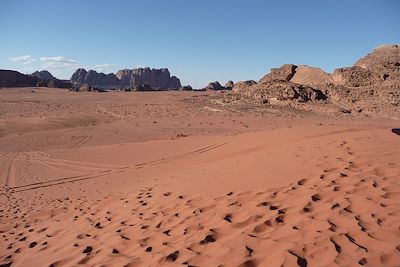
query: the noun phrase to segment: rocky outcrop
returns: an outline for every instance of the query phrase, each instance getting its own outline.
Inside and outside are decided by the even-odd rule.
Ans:
[[[332,75],[333,82],[337,85],[342,85],[352,87],[369,86],[380,83],[383,81],[379,74],[375,73],[372,71],[356,66],[352,66],[354,67],[350,67],[340,68],[336,69]]]
[[[30,75],[22,74],[16,71],[8,70],[0,70],[0,87],[40,87],[63,88],[71,88],[72,84],[68,81],[60,80],[53,76],[47,71],[36,72]]]
[[[46,70],[41,70],[43,71],[37,71],[31,74],[30,76],[38,78],[39,80],[36,84],[36,86],[40,87],[59,88],[72,88],[72,84],[68,81],[64,80],[60,80],[54,77],[50,72]]]
[[[265,76],[260,79],[260,82],[275,81],[290,81],[296,83],[313,87],[317,87],[321,85],[332,84],[333,80],[330,74],[323,71],[322,69],[305,65],[299,65],[299,66],[291,64],[285,64],[278,68],[273,68],[270,73],[266,74]]]
[[[281,81],[290,81],[290,79],[294,76],[296,67],[298,66],[291,64],[286,64],[278,68],[272,68],[270,72],[260,79],[260,83],[268,81],[280,80]]]
[[[36,85],[36,86],[41,87],[57,88],[61,88],[68,89],[73,87],[72,83],[69,83],[71,82],[64,80],[60,80],[57,79],[53,80],[40,80]]]
[[[101,73],[91,70],[87,71],[84,69],[78,69],[72,76],[70,80],[75,85],[85,84],[101,87],[127,87],[134,88],[142,86],[143,87],[150,87],[154,90],[163,90],[174,89],[178,90],[181,86],[180,81],[176,76],[171,76],[169,70],[166,68],[160,69],[140,68],[135,69],[126,69],[118,71],[115,76],[113,73],[107,74]]]
[[[336,69],[331,75],[318,68],[302,65],[285,64],[279,68],[275,68],[269,73],[260,79],[259,83],[239,82],[234,84],[233,101],[254,102],[264,104],[295,107],[301,109],[311,110],[318,106],[322,107],[328,106],[338,107],[344,114],[361,114],[365,116],[382,112],[394,117],[400,106],[400,45],[386,45],[377,48],[371,53],[357,61],[354,66]],[[305,105],[297,102],[319,102],[325,105]]]
[[[85,69],[81,68],[74,72],[70,80],[72,84],[76,85],[75,86],[79,85],[86,84],[93,86],[103,87],[112,86],[119,86],[120,82],[118,78],[112,73],[109,74],[99,73],[93,70],[86,71]]]
[[[205,88],[204,86],[204,90],[223,90],[226,88],[222,86],[218,81],[213,81],[215,82],[210,82]]]
[[[232,90],[234,86],[234,82],[231,80],[230,80],[224,85],[226,86],[224,86],[226,90]]]
[[[0,70],[0,87],[29,87],[36,86],[36,85],[39,81],[40,80],[36,77],[30,76],[31,75],[26,75],[16,71],[10,70]]]
[[[365,69],[374,69],[374,68],[387,65],[389,63],[400,63],[400,45],[399,45],[393,44],[395,45],[382,45],[374,49],[372,53],[370,53],[363,57],[358,60],[354,65]]]
[[[185,85],[187,86],[183,86],[178,89],[181,91],[193,91],[193,88],[189,85]]]
[[[373,50],[373,52],[358,60],[352,67],[336,69],[332,75],[334,80],[335,84],[355,87],[376,85],[391,86],[399,84],[400,80],[400,45],[383,45]]]
[[[134,87],[139,86],[148,85],[157,90],[178,89],[181,87],[180,80],[175,76],[171,76],[169,71],[167,68],[157,69],[151,69],[147,67],[145,68],[139,68],[130,70],[128,69],[121,70],[116,73],[116,77],[120,80],[120,84],[123,86],[132,86]]]
[[[53,76],[50,72],[46,70],[41,70],[43,71],[37,71],[31,74],[31,76],[38,78],[40,80],[45,80],[52,81],[59,80]]]
[[[330,74],[325,72],[321,69],[316,67],[312,67],[307,65],[300,65],[295,68],[294,74],[290,80],[290,81],[298,84],[307,85],[313,87],[318,87],[322,85],[325,85],[333,83],[333,80]]]
[[[243,90],[237,91],[243,96],[254,99],[259,100],[264,103],[268,103],[272,101],[287,101],[294,100],[298,102],[319,101],[327,99],[327,96],[321,91],[310,87],[305,85],[301,85],[288,81],[280,80],[275,80],[271,81],[266,81],[255,84],[252,85]]]

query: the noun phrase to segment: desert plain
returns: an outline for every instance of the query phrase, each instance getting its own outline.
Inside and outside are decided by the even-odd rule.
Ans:
[[[35,88],[1,89],[0,122],[0,260],[1,266],[311,266],[399,266],[400,262],[400,140],[398,119],[343,115],[331,115],[277,108],[267,112],[222,104],[225,92],[214,91],[196,92],[70,92],[65,89]]]

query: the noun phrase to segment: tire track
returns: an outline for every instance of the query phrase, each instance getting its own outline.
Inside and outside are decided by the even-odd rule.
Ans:
[[[148,166],[154,166],[173,161],[180,159],[198,155],[217,149],[227,144],[234,137],[232,137],[225,141],[208,146],[189,152],[183,154],[160,159],[158,160],[136,164],[124,167],[99,171],[82,175],[72,176],[60,178],[49,181],[38,182],[9,188],[11,190],[10,193],[15,193],[33,190],[48,187],[69,183],[72,183],[85,180],[94,179],[108,175],[113,174],[127,170],[131,168],[139,169]]]

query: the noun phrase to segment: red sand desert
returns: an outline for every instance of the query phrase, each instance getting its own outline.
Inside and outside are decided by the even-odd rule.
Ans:
[[[0,200],[1,266],[64,266],[361,266],[400,266],[400,164],[399,160],[400,136],[391,131],[399,125],[397,120],[339,116],[307,116],[282,111],[264,116],[254,112],[216,108],[208,99],[220,95],[214,92],[142,92],[76,93],[58,89],[2,89],[0,112],[1,189]]]

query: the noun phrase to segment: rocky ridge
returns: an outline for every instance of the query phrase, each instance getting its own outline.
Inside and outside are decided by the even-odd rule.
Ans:
[[[253,81],[242,81],[234,83],[233,93],[226,96],[233,98],[226,101],[253,102],[274,105],[295,107],[302,109],[309,109],[315,107],[311,105],[305,106],[298,103],[312,102],[324,105],[319,110],[333,110],[327,107],[334,106],[336,111],[347,114],[352,113],[367,115],[378,113],[385,109],[388,117],[390,113],[398,114],[400,103],[400,45],[385,45],[377,48],[371,53],[360,59],[351,67],[338,68],[332,74],[324,72],[322,69],[305,65],[286,64],[278,68],[274,68],[257,82]]]
[[[60,80],[56,78],[49,72],[45,70],[41,71],[37,71],[29,75],[23,74],[19,72],[11,70],[0,70],[0,87],[40,87],[63,88],[71,88],[72,84],[68,81]]]
[[[169,71],[167,68],[157,69],[151,69],[147,67],[146,68],[128,69],[120,70],[115,74],[111,73],[109,74],[99,73],[93,70],[86,71],[85,69],[79,69],[72,75],[70,80],[75,86],[79,86],[83,84],[86,84],[90,86],[101,87],[128,87],[139,90],[142,88],[150,88],[153,90],[163,90],[174,89],[178,90],[181,86],[180,80],[175,76],[171,76]]]

